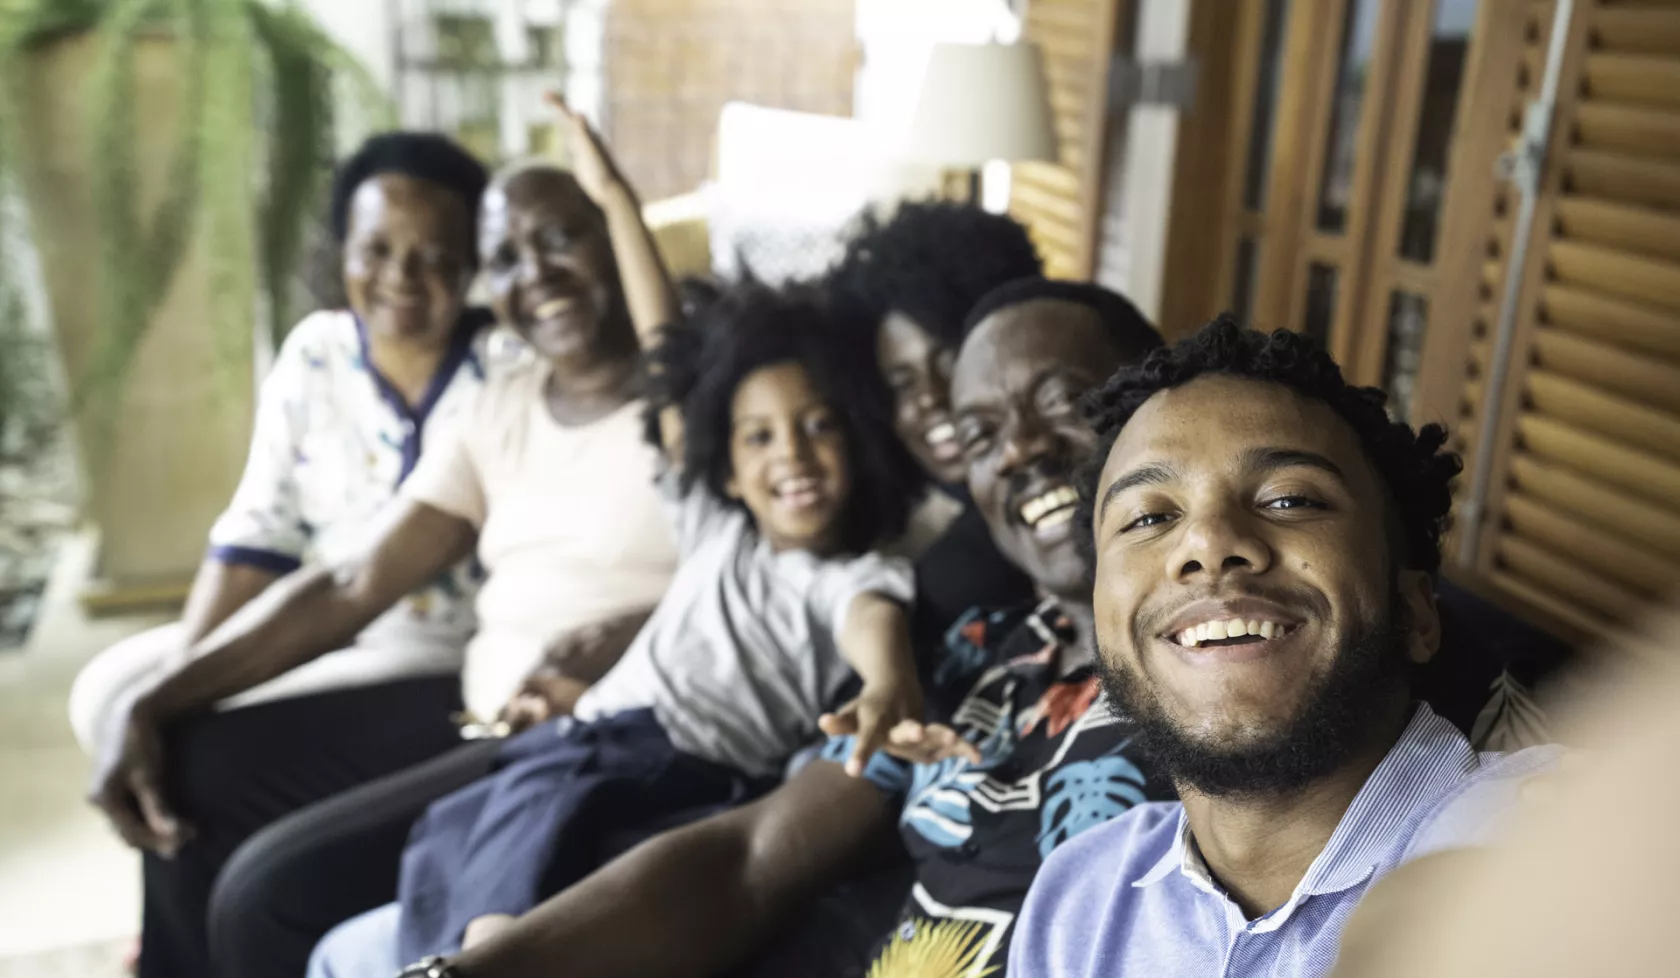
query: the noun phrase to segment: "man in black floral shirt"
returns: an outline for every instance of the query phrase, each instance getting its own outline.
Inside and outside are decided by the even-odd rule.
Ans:
[[[1128,752],[1129,727],[1110,713],[1092,669],[1093,630],[1087,558],[1076,533],[1074,472],[1091,454],[1095,440],[1076,409],[1078,395],[1161,343],[1157,334],[1124,298],[1098,287],[1033,279],[1002,288],[980,303],[953,374],[952,394],[973,497],[1002,552],[1031,576],[1042,600],[1022,610],[971,613],[953,626],[928,688],[932,715],[947,722],[895,730],[900,760],[877,754],[860,780],[827,759],[812,763],[777,791],[752,805],[658,836],[551,900],[499,936],[447,962],[432,962],[410,973],[468,978],[511,978],[552,973],[598,976],[710,975],[747,962],[791,932],[816,897],[870,864],[894,823],[915,870],[910,899],[897,925],[863,940],[876,977],[953,978],[1002,974],[1014,918],[1043,857],[1067,839],[1169,789]],[[833,941],[820,954],[758,970],[780,976],[858,973]],[[850,740],[840,735],[824,750],[827,758],[845,758]]]

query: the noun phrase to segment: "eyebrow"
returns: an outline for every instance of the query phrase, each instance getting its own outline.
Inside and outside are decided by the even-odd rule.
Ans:
[[[1161,464],[1151,464],[1133,470],[1117,478],[1104,491],[1099,510],[1098,522],[1105,518],[1107,509],[1114,498],[1134,488],[1146,485],[1161,485],[1170,483],[1178,478],[1177,473],[1168,466]]]
[[[1285,468],[1304,467],[1318,469],[1334,476],[1339,480],[1345,481],[1346,477],[1342,469],[1328,458],[1318,453],[1303,450],[1272,447],[1262,447],[1245,452],[1242,460],[1243,468],[1252,471],[1268,471]]]

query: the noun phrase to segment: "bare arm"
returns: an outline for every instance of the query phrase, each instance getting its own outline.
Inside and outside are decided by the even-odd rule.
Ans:
[[[781,919],[800,909],[872,852],[893,827],[886,799],[873,785],[845,776],[838,766],[818,761],[760,802],[662,835],[648,841],[547,902],[496,937],[463,953],[454,963],[465,978],[600,978],[710,975],[750,958]]]
[[[210,557],[201,564],[196,575],[181,618],[185,633],[185,645],[190,646],[198,642],[282,576],[278,573],[247,564],[229,564]]]
[[[566,130],[575,175],[580,185],[605,214],[614,254],[631,319],[643,350],[653,350],[661,341],[660,331],[676,322],[680,314],[680,303],[650,229],[646,226],[638,196],[617,167],[609,151],[586,118],[572,110],[558,94],[550,92],[547,98],[560,114]],[[662,412],[659,423],[666,454],[678,462],[682,440],[680,412],[672,406]]]
[[[399,498],[392,503],[384,525],[363,560],[341,568],[305,568],[286,576],[241,608],[194,647],[190,661],[143,697],[137,707],[157,723],[204,708],[283,674],[319,656],[348,644],[359,632],[404,595],[471,554],[477,535],[471,524],[428,505]]]

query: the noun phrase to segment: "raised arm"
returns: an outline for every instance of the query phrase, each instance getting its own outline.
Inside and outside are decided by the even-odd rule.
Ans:
[[[644,352],[656,348],[661,341],[660,332],[677,321],[681,304],[643,216],[639,198],[617,167],[609,151],[586,118],[571,109],[558,93],[548,92],[546,98],[559,113],[567,134],[574,177],[605,215],[614,256],[632,322]],[[678,455],[681,443],[680,412],[673,406],[661,414],[661,434],[667,454]]]
[[[363,628],[403,596],[470,554],[477,538],[472,524],[432,507],[400,497],[392,503],[385,522],[362,561],[338,568],[306,567],[284,577],[245,605],[193,647],[187,662],[133,700],[121,729],[121,742],[104,746],[92,800],[107,813],[120,834],[134,846],[168,853],[180,844],[183,831],[161,791],[163,763],[159,730],[173,720],[205,709],[349,643]]]
[[[847,777],[834,763],[816,762],[763,800],[651,839],[537,908],[496,937],[463,953],[454,963],[464,978],[655,978],[710,975],[747,961],[779,924],[878,850],[893,828],[885,794],[867,782]]]

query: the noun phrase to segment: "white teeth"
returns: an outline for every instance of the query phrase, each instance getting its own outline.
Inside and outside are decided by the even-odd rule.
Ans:
[[[1041,518],[1032,528],[1036,531],[1042,531],[1056,527],[1071,521],[1073,517],[1073,508],[1065,507]]]
[[[533,317],[539,321],[546,320],[566,311],[573,305],[574,300],[567,298],[560,298],[546,301],[537,307],[533,312]]]
[[[1078,503],[1078,492],[1070,486],[1063,486],[1048,491],[1023,503],[1020,510],[1021,518],[1030,525],[1035,525],[1046,515]]]
[[[1174,635],[1173,639],[1181,646],[1193,648],[1210,641],[1248,636],[1255,636],[1267,640],[1284,635],[1288,629],[1284,625],[1269,621],[1237,619],[1206,621],[1184,629]]]
[[[927,442],[936,445],[954,441],[956,434],[954,426],[951,422],[942,422],[929,430],[925,437]]]

